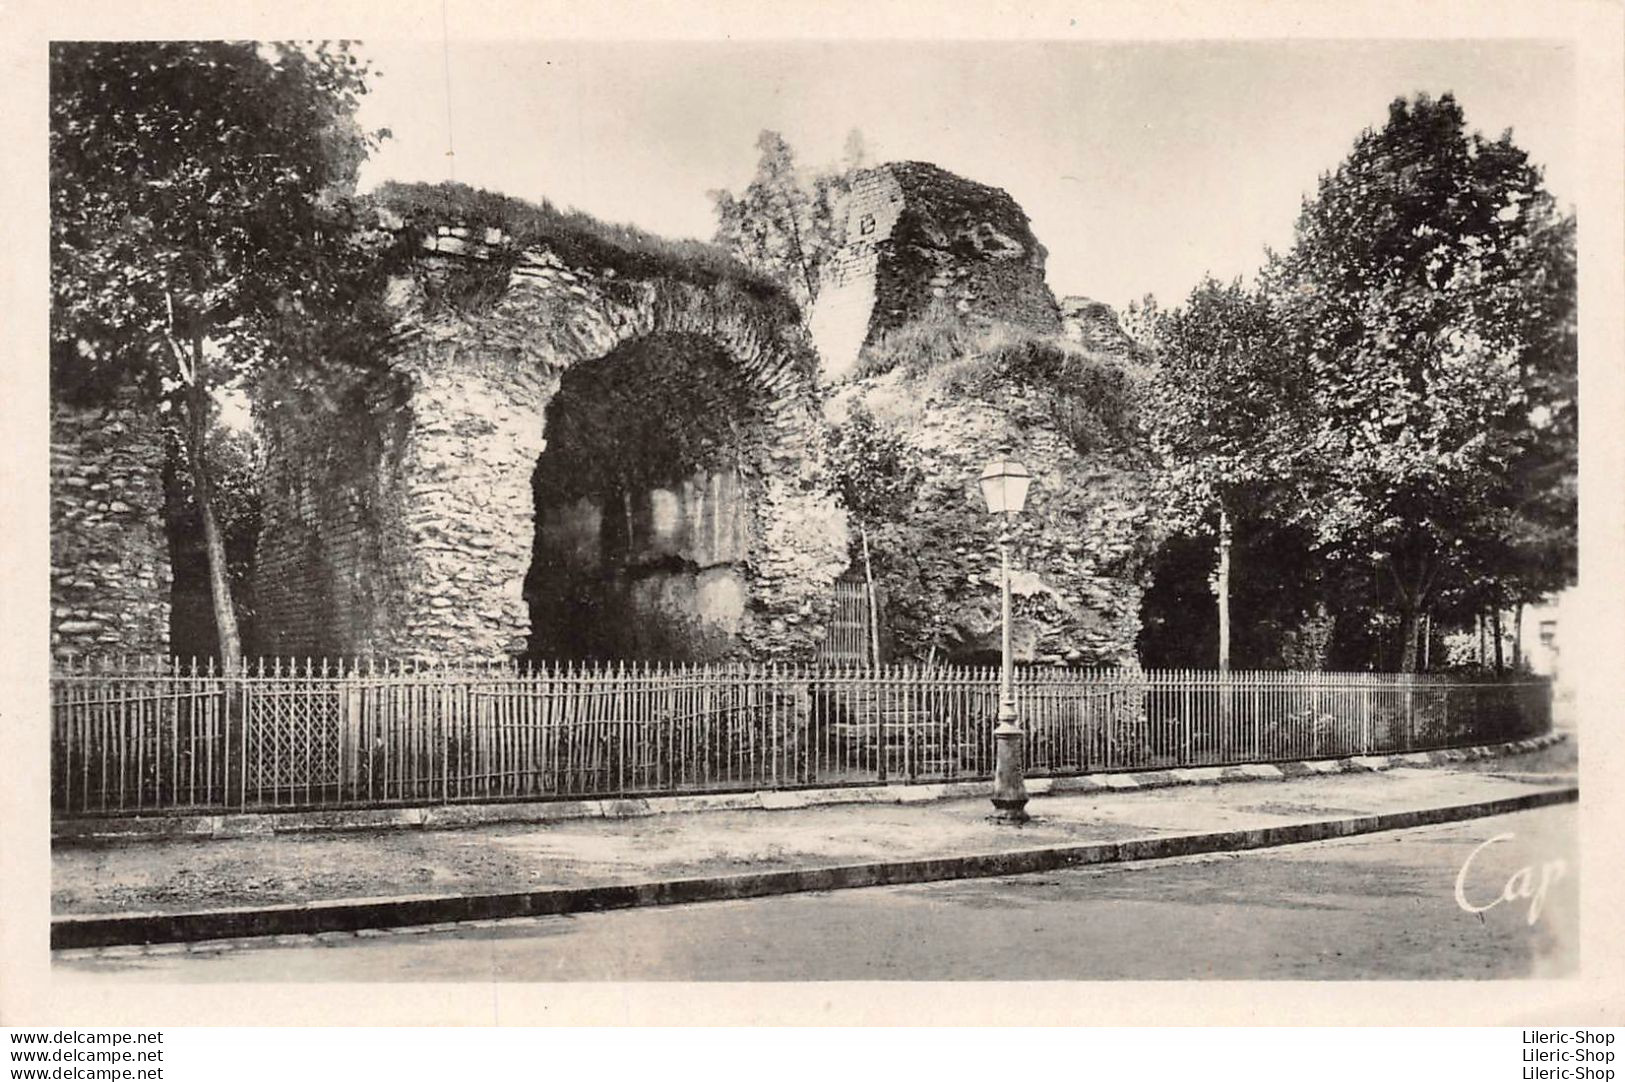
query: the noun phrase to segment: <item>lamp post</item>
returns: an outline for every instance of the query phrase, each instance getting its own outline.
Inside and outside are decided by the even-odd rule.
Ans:
[[[1014,517],[1023,510],[1031,475],[1021,463],[1012,459],[1007,448],[1001,448],[1000,455],[985,468],[979,480],[989,513],[1001,517],[999,537],[1002,570],[1001,583],[1001,666],[1000,703],[995,731],[995,766],[992,799],[995,809],[993,821],[1018,825],[1029,820],[1025,808],[1028,798],[1024,781],[1024,733],[1016,712],[1012,684],[1010,561],[1011,528]]]

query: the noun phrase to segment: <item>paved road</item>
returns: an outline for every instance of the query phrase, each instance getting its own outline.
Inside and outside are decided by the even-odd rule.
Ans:
[[[214,981],[371,981],[1133,979],[1499,978],[1565,975],[1578,968],[1576,810],[1569,805],[1462,823],[1263,851],[1035,875],[511,921],[358,937],[343,933],[219,945],[58,954],[58,979]],[[1468,905],[1484,906],[1506,891],[1513,899],[1476,914],[1461,909],[1456,896],[1458,873],[1471,856],[1461,887]],[[1544,875],[1550,882],[1531,924],[1531,905]]]

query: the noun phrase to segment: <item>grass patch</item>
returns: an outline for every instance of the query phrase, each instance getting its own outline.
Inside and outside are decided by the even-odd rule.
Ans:
[[[861,353],[855,374],[861,379],[896,371],[955,397],[991,398],[1004,394],[1031,392],[1041,399],[1049,420],[1079,454],[1137,450],[1142,442],[1140,415],[1146,389],[1146,375],[1138,366],[1060,338],[1040,334],[1008,324],[972,325],[950,307],[938,303],[918,319],[886,333]]]
[[[918,318],[900,327],[884,331],[876,341],[862,348],[855,369],[855,376],[860,379],[880,375],[899,368],[910,377],[917,376],[943,363],[966,356],[976,350],[978,335],[951,306],[937,302]]]
[[[720,247],[696,240],[663,238],[629,225],[602,222],[585,212],[560,210],[545,200],[539,204],[458,183],[403,183],[390,181],[380,186],[372,196],[377,203],[404,218],[410,231],[431,232],[439,225],[461,225],[472,229],[499,228],[520,248],[544,245],[555,251],[565,262],[634,279],[669,278],[710,287],[724,283],[736,286],[759,301],[795,306],[778,284],[740,264]]]

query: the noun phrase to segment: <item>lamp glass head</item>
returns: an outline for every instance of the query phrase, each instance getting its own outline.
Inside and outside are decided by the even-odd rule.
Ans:
[[[989,463],[980,477],[981,488],[990,514],[1018,515],[1023,509],[1031,479],[1030,473],[1019,461],[1006,457],[1001,457]]]

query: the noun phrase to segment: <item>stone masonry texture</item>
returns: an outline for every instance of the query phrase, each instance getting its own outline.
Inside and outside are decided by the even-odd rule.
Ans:
[[[163,474],[166,444],[153,412],[129,398],[116,398],[108,405],[75,405],[53,399],[51,407],[51,634],[53,655],[60,658],[95,655],[161,655],[168,651],[171,571],[163,518]]]
[[[861,349],[884,333],[920,317],[934,305],[947,306],[974,323],[1004,323],[1047,335],[1062,330],[1057,304],[1044,279],[1047,252],[1034,236],[1025,213],[1007,192],[962,178],[926,162],[899,162],[859,172],[852,179],[843,249],[827,264],[809,321],[827,379],[838,380],[850,374]]]
[[[826,477],[812,345],[793,317],[726,282],[704,286],[671,278],[618,276],[613,269],[573,264],[544,243],[515,252],[496,230],[475,235],[454,223],[425,238],[419,260],[389,286],[399,333],[385,373],[330,392],[324,404],[261,398],[256,407],[266,445],[267,485],[256,573],[263,650],[269,653],[491,658],[522,654],[532,629],[523,590],[536,536],[531,475],[545,446],[545,411],[567,367],[599,360],[618,346],[653,334],[700,335],[720,346],[756,390],[768,433],[738,472],[749,506],[744,576],[748,592],[734,650],[739,657],[811,657],[831,595],[830,585],[846,564],[847,524]],[[433,303],[435,283],[507,262],[512,271],[492,302],[473,310]]]
[[[730,632],[725,656],[810,659],[820,638],[834,580],[849,566],[848,526],[825,465],[824,379],[841,382],[865,345],[941,306],[970,322],[1065,338],[1101,354],[1121,354],[1123,342],[1108,309],[1073,297],[1060,307],[1044,283],[1045,251],[1010,195],[919,162],[863,170],[852,179],[845,248],[830,264],[806,328],[787,307],[736,282],[613,269],[543,240],[519,243],[499,230],[449,221],[412,240],[420,247],[387,288],[397,330],[381,364],[298,396],[260,387],[254,406],[264,451],[263,524],[255,565],[258,654],[508,658],[525,652],[534,632],[524,591],[537,537],[532,475],[547,444],[546,413],[566,371],[655,336],[696,336],[716,345],[749,385],[760,424],[728,478],[738,534],[719,563],[695,562],[714,598],[703,606],[672,586],[654,602],[712,608]],[[1032,410],[947,394],[895,372],[852,389],[879,421],[902,434],[930,478],[916,509],[920,560],[943,572],[932,588],[961,614],[948,636],[963,654],[983,650],[996,620],[973,478],[996,444],[1011,437],[1040,477],[1031,532],[1018,546],[1018,646],[1035,661],[1123,660],[1131,653],[1138,607],[1141,499],[1134,475],[1103,459],[1084,461]],[[97,408],[52,404],[52,637],[56,654],[164,652],[168,644],[170,573],[162,520],[164,443],[150,415],[128,402]],[[479,304],[445,304],[447,282],[481,282]]]
[[[1083,297],[1067,296],[1060,303],[1062,336],[1069,341],[1098,353],[1122,359],[1133,359],[1139,354],[1135,343],[1123,329],[1116,313],[1109,305]]]
[[[986,331],[985,348],[1015,340],[1079,358],[1085,368],[1123,373],[1131,385],[1143,374],[1143,358],[1109,306],[1073,296],[1058,304],[1043,279],[1046,252],[1010,195],[924,163],[904,162],[862,172],[853,177],[844,247],[827,268],[810,322],[832,390],[825,410],[831,424],[840,425],[857,410],[869,416],[921,480],[901,514],[871,529],[875,560],[889,593],[890,650],[897,659],[937,657],[982,662],[997,659],[1000,632],[998,548],[976,481],[983,466],[1007,445],[1036,475],[1026,512],[1018,522],[1013,548],[1014,648],[1019,661],[1049,664],[1135,664],[1142,596],[1154,543],[1147,471],[1128,440],[1081,449],[1060,424],[1055,405],[1059,390],[1012,376],[973,389],[952,373],[993,363],[983,357],[939,358],[933,370],[859,366],[859,354],[885,355],[887,331],[954,320],[974,334]]]
[[[901,441],[923,480],[897,524],[878,530],[872,538],[877,564],[905,569],[906,580],[895,593],[909,592],[942,622],[919,642],[897,644],[900,657],[925,656],[928,643],[950,660],[988,663],[998,657],[1000,628],[998,528],[987,514],[977,479],[985,464],[1006,448],[1034,474],[1025,510],[1016,523],[1012,549],[1012,645],[1016,660],[1027,664],[1135,665],[1141,599],[1155,539],[1149,530],[1148,485],[1143,470],[1112,448],[1081,455],[1054,426],[1040,390],[1013,386],[992,397],[944,390],[931,372],[914,377],[899,370],[843,384],[828,404],[835,422],[861,406],[887,432]]]

